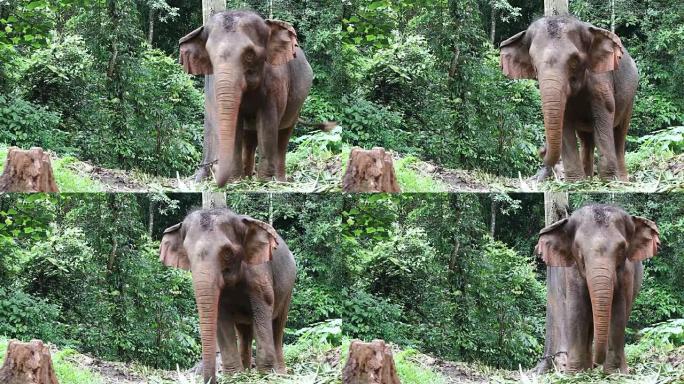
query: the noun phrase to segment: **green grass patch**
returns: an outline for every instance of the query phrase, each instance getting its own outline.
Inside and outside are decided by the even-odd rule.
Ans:
[[[409,156],[398,159],[395,163],[396,176],[399,184],[403,192],[413,192],[417,193],[424,192],[442,192],[447,191],[446,185],[420,172],[420,167],[421,161],[417,158],[413,156]]]

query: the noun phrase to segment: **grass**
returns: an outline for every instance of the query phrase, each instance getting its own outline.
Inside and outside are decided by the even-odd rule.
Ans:
[[[79,161],[71,156],[67,156],[59,158],[52,157],[52,163],[55,180],[61,192],[99,192],[103,191],[103,186],[96,181],[84,176],[78,174],[71,168]],[[9,148],[4,145],[0,145],[0,173],[4,170],[4,166]]]
[[[193,188],[197,190],[209,190],[231,192],[252,192],[256,191],[277,192],[300,192],[304,193],[335,192],[341,191],[341,182],[346,169],[352,147],[342,141],[339,127],[330,132],[318,132],[304,135],[293,140],[297,147],[286,156],[286,169],[289,181],[285,182],[271,181],[258,181],[253,178],[241,180],[230,184],[221,189],[217,188],[213,180],[205,181]],[[403,192],[442,192],[448,190],[446,185],[419,170],[423,163],[415,157],[408,156],[401,158],[395,159],[395,169],[398,182]]]
[[[553,372],[538,376],[527,372],[504,371],[473,363],[456,363],[450,362],[438,363],[433,359],[411,348],[403,349],[392,346],[397,372],[402,384],[444,384],[466,379],[468,382],[546,384],[612,383],[621,384],[684,384],[684,319],[674,319],[641,331],[639,342],[626,346],[627,358],[631,370],[629,375],[619,374],[605,375],[600,368],[572,375]],[[286,375],[264,374],[250,371],[231,376],[223,375],[219,376],[218,384],[340,384],[342,370],[345,364],[351,340],[341,334],[341,320],[330,320],[293,333],[299,337],[295,343],[285,345],[285,358],[290,373]],[[104,377],[80,367],[77,362],[83,357],[71,349],[64,349],[53,352],[53,362],[60,384],[99,384],[105,382]],[[125,368],[143,378],[141,382],[152,384],[167,384],[171,383],[198,384],[202,382],[201,377],[179,372],[160,371],[144,366],[132,365]],[[457,368],[450,378],[436,368],[445,363]],[[8,341],[0,337],[0,365],[6,352]]]
[[[63,349],[52,354],[52,361],[58,381],[62,384],[99,384],[104,382],[101,377],[97,374],[81,368],[70,361],[70,358],[78,353],[71,349]],[[9,340],[0,337],[0,365],[4,362],[6,352],[9,342]]]

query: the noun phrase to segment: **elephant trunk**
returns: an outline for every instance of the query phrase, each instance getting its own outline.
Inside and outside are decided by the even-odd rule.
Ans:
[[[561,153],[564,115],[567,97],[564,84],[555,76],[542,78],[539,82],[546,137],[546,152],[544,156],[544,164],[548,167],[553,167],[559,162]]]
[[[224,186],[227,182],[238,178],[242,176],[241,151],[241,144],[238,135],[237,124],[243,89],[244,91],[244,81],[233,68],[223,68],[215,73],[215,94],[218,113],[217,118],[219,127],[218,134],[218,167],[216,175],[216,181],[219,187]]]
[[[594,362],[601,365],[605,360],[608,347],[608,340],[610,329],[614,284],[613,277],[614,271],[609,268],[595,268],[588,275],[588,285],[592,307],[594,330]]]
[[[193,283],[200,322],[200,328],[202,349],[203,369],[203,373],[204,383],[216,384],[216,359],[217,315],[219,294],[219,290],[217,286],[214,282],[200,281],[193,276]]]

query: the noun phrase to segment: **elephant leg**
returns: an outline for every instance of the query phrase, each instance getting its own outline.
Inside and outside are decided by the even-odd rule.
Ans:
[[[256,121],[256,125],[258,136],[258,143],[260,158],[257,174],[260,180],[270,180],[277,174],[278,156],[278,117],[276,105],[271,101],[257,114]]]
[[[625,160],[625,143],[628,129],[630,124],[631,116],[631,109],[625,119],[614,129],[615,151],[618,170],[618,175],[620,180],[625,182],[629,181]]]
[[[250,369],[252,365],[252,349],[253,333],[253,329],[251,324],[237,324],[238,335],[239,337],[239,347],[241,359],[243,365],[246,369]]]
[[[613,299],[609,340],[607,353],[603,368],[605,373],[611,373],[618,371],[625,374],[629,372],[626,362],[624,349],[625,337],[625,331],[627,320],[626,306],[625,298],[623,293],[624,287],[620,287],[615,293]]]
[[[591,338],[592,326],[592,316],[591,307],[587,283],[576,268],[569,268],[566,273],[566,283],[567,291],[566,295],[567,333],[568,346],[567,367],[568,372],[576,372],[592,368]]]
[[[287,181],[286,176],[286,157],[289,140],[294,128],[294,126],[280,131],[278,138],[278,158],[277,181]]]
[[[250,177],[254,174],[255,157],[255,153],[257,145],[257,135],[256,131],[245,131],[245,140],[243,148],[243,157],[244,177]]]
[[[593,127],[594,137],[600,153],[599,172],[600,177],[605,180],[612,180],[618,177],[618,168],[615,148],[616,144],[614,136],[614,116],[615,102],[610,85],[602,83],[597,85],[592,95],[593,99],[592,107]]]
[[[277,318],[273,320],[274,345],[277,362],[276,370],[278,373],[285,374],[287,370],[284,358],[283,347],[283,342],[286,322],[291,298],[288,298],[285,306],[283,311]]]
[[[219,317],[217,323],[217,338],[221,356],[223,372],[232,373],[240,372],[244,369],[241,362],[238,349],[235,322],[227,312],[223,305],[219,304]]]
[[[574,125],[566,122],[563,128],[562,151],[562,158],[565,177],[566,181],[575,181],[583,179],[585,175],[583,169],[582,169],[577,146],[577,139]]]
[[[594,169],[594,140],[592,132],[577,132],[581,142],[581,159],[584,172],[585,176],[589,178],[593,177]]]

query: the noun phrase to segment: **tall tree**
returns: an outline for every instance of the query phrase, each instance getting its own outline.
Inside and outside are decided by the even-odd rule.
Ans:
[[[561,267],[547,267],[547,301],[545,335],[544,355],[536,367],[537,372],[541,373],[555,366],[560,367],[565,367],[567,356],[567,340],[565,336],[565,326],[563,314],[563,305],[565,301],[565,269]],[[545,225],[548,226],[568,216],[569,206],[567,193],[548,193],[544,193],[545,216]],[[544,16],[569,15],[568,0],[544,0]]]
[[[544,0],[544,14],[547,18],[549,16],[560,15],[569,15],[569,7],[568,0]]]
[[[210,171],[212,166],[217,160],[218,156],[217,151],[218,138],[217,133],[217,118],[212,111],[216,109],[211,107],[215,101],[213,75],[206,75],[204,88],[205,100],[204,133],[203,148],[203,159],[201,164],[195,174],[195,180],[198,182],[212,175]],[[226,10],[226,4],[225,0],[202,0],[203,20],[204,25],[212,15]]]

